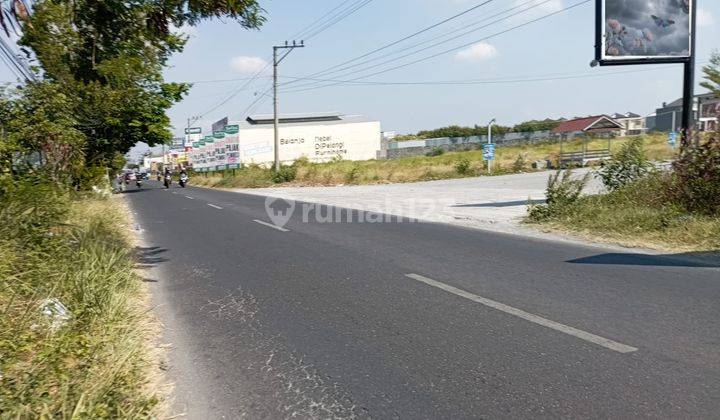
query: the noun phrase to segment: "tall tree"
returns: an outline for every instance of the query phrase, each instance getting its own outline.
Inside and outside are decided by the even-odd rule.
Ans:
[[[106,164],[115,157],[117,152],[125,153],[139,141],[154,145],[167,142],[171,138],[169,117],[165,113],[175,102],[180,101],[190,86],[183,83],[167,83],[163,80],[162,71],[171,55],[182,50],[187,38],[174,29],[186,24],[195,25],[208,18],[229,17],[248,29],[259,28],[264,21],[263,11],[256,0],[140,0],[130,1],[108,0],[42,0],[34,3],[33,13],[22,18],[23,34],[20,44],[31,49],[37,59],[38,69],[45,79],[55,83],[78,98],[74,112],[77,119],[77,127],[87,138],[85,152],[87,161],[94,164]]]

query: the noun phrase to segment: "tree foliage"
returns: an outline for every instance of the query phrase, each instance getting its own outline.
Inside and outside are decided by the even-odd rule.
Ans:
[[[184,25],[195,25],[206,19],[226,17],[249,29],[258,28],[264,21],[263,11],[257,0],[139,0],[130,2],[115,0],[42,0],[34,2],[32,14],[6,14],[10,19],[0,21],[0,26],[6,29],[13,21],[23,29],[19,45],[32,52],[33,66],[41,81],[29,83],[21,90],[5,92],[0,102],[0,116],[8,130],[0,149],[6,166],[13,150],[25,148],[26,153],[45,152],[47,156],[54,156],[55,170],[63,170],[77,160],[77,151],[83,152],[85,164],[112,166],[139,141],[151,146],[171,141],[170,121],[166,113],[171,106],[182,99],[191,86],[184,83],[168,83],[163,80],[162,71],[171,55],[183,50],[187,38],[176,29]],[[5,10],[14,9],[16,0],[0,2]]]

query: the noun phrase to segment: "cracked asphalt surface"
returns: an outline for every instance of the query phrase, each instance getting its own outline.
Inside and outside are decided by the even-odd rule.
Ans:
[[[141,262],[151,268],[148,280],[171,347],[169,376],[176,382],[173,412],[192,418],[549,418],[714,418],[720,410],[720,304],[720,265],[695,263],[661,256],[628,253],[439,224],[395,220],[379,223],[346,221],[322,224],[328,207],[312,207],[303,222],[303,203],[298,203],[283,232],[256,222],[269,222],[264,197],[196,188],[163,190],[151,181],[146,189],[127,193],[144,239]],[[624,354],[407,277],[411,273],[546,319],[638,349]]]

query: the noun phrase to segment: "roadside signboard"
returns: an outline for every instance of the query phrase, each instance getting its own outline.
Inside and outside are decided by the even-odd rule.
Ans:
[[[677,142],[678,133],[676,132],[670,132],[668,136],[668,144],[672,147],[674,148],[676,146]]]
[[[483,160],[490,161],[494,160],[495,158],[495,144],[493,143],[486,144],[488,143],[484,144],[483,145]]]
[[[692,55],[693,2],[697,0],[597,0],[596,59],[600,65],[686,62]]]
[[[229,125],[225,127],[225,155],[228,169],[235,169],[239,168],[240,159],[239,144],[239,125]]]
[[[215,140],[215,169],[220,171],[226,169],[226,164],[225,141],[225,131],[216,131],[212,133]]]

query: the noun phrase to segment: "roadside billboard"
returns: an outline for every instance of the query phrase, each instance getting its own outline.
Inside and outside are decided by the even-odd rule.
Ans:
[[[204,140],[205,144],[205,165],[206,171],[214,171],[216,163],[215,156],[215,146],[214,144],[215,140],[213,136],[209,135],[210,136],[205,136]]]
[[[239,125],[227,125],[225,128],[225,154],[228,169],[236,169],[240,167],[239,137]]]
[[[596,58],[600,65],[686,62],[691,56],[692,20],[693,0],[595,0],[598,2]]]
[[[214,139],[215,151],[215,160],[216,170],[222,170],[226,169],[225,139],[225,131],[215,131],[213,134]]]

